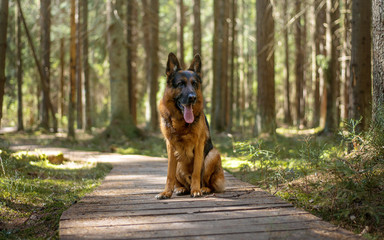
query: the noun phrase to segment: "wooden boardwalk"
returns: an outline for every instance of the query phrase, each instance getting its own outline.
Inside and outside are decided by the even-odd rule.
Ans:
[[[115,154],[105,154],[93,153],[87,154],[83,152],[81,157],[99,161],[110,162],[115,166],[111,172],[96,190],[71,207],[61,215],[59,233],[60,239],[225,239],[358,239],[358,236],[324,221],[302,210],[297,209],[290,204],[252,185],[240,181],[226,173],[227,189],[225,193],[209,195],[201,198],[191,198],[187,196],[174,196],[168,200],[156,200],[155,195],[162,191],[165,183],[167,164],[166,159],[138,156],[126,156]],[[72,152],[73,157],[79,155]]]

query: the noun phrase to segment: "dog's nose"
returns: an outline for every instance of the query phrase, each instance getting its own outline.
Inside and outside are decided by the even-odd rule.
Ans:
[[[196,100],[196,94],[194,93],[190,93],[188,96],[188,103],[194,103]]]

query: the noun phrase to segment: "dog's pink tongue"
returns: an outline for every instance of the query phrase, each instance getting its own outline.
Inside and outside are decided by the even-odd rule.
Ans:
[[[188,106],[184,106],[184,118],[186,122],[190,124],[191,123],[193,123],[194,119],[193,111],[192,106],[192,105]]]

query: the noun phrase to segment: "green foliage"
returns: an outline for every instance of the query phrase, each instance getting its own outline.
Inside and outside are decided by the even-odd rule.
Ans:
[[[18,154],[12,153],[6,150],[0,150],[0,154],[5,172],[0,173],[0,222],[5,224],[0,232],[0,239],[8,239],[57,238],[57,234],[59,219],[63,211],[93,189],[100,184],[100,181],[111,168],[110,164],[95,164],[80,162],[65,162],[61,165],[55,165],[50,163],[47,156],[43,155],[36,155]]]
[[[359,233],[363,231],[370,233],[372,238],[379,238],[384,236],[384,190],[384,129],[378,123],[367,133],[357,134],[356,129],[360,121],[353,120],[344,124],[345,128],[341,133],[341,139],[336,138],[332,140],[322,137],[293,135],[288,138],[278,134],[276,137],[262,140],[257,139],[233,143],[234,151],[231,157],[224,157],[223,166],[242,179],[272,192],[300,207],[307,209],[327,220],[351,229]]]

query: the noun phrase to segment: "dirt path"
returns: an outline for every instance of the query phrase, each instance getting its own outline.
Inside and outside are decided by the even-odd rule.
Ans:
[[[42,148],[42,152],[52,154],[63,152],[65,156],[73,160],[81,160],[107,162],[112,163],[114,167],[110,173],[96,190],[71,207],[61,215],[59,234],[61,239],[209,239],[358,239],[359,237],[324,221],[302,210],[295,208],[290,204],[252,185],[238,180],[226,172],[227,189],[225,193],[219,194],[214,194],[201,198],[194,199],[187,196],[176,196],[168,200],[156,200],[154,196],[163,189],[166,178],[167,160],[162,158],[76,151],[62,148]],[[28,146],[31,150],[35,146]]]

